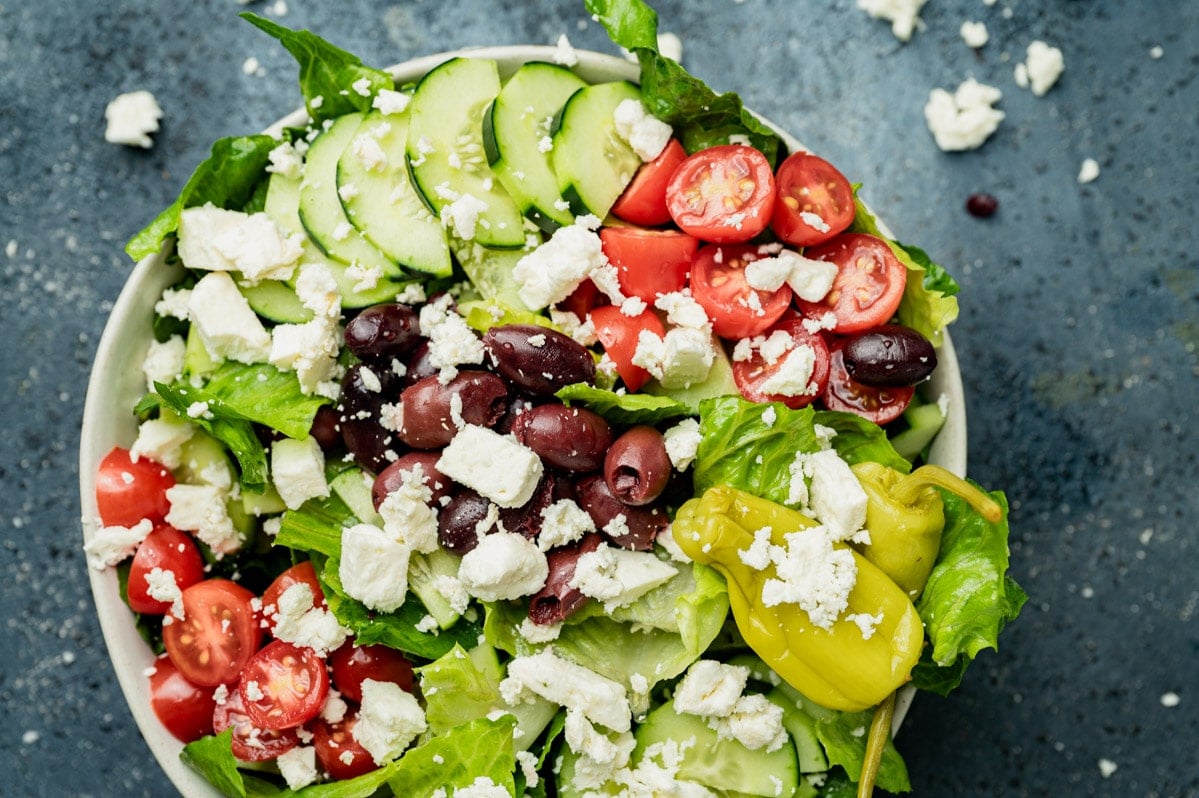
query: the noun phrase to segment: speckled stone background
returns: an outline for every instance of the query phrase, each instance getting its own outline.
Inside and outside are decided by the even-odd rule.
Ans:
[[[737,89],[749,104],[839,164],[903,240],[919,244],[958,276],[963,314],[953,329],[969,400],[971,474],[1012,498],[1012,571],[1032,598],[996,652],[983,652],[954,696],[919,698],[898,741],[918,796],[1199,796],[1199,482],[1197,478],[1199,341],[1199,3],[1173,1],[929,0],[922,28],[906,46],[847,0],[676,0],[658,3],[662,29],[682,37],[684,65],[719,89]],[[112,302],[131,267],[122,243],[171,200],[215,137],[257,131],[298,104],[293,63],[284,50],[237,18],[237,0],[166,3],[152,0],[0,0],[0,265],[3,404],[0,441],[0,606],[2,610],[0,793],[7,796],[121,796],[174,794],[134,727],[112,674],[87,585],[78,518],[78,429],[91,360]],[[576,46],[609,50],[606,36],[575,1],[455,0],[412,2],[287,0],[250,6],[292,27],[310,27],[376,66],[465,45],[553,42],[564,32]],[[1000,87],[1006,120],[983,149],[961,155],[938,152],[924,124],[921,108],[932,87],[953,87],[970,75]],[[152,151],[139,151],[104,142],[104,107],[118,92],[152,90],[166,113]],[[1040,99],[1014,85],[1013,66],[1038,37],[1064,50],[1066,72],[1056,87]],[[988,221],[967,216],[962,201],[979,189],[995,193],[1002,206]],[[966,20],[985,21],[992,40],[976,54],[958,36]],[[1102,166],[1097,181],[1081,186],[1075,177],[1088,156]]]

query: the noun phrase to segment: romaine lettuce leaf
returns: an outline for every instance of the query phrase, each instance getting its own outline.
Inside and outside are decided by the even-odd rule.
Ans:
[[[276,430],[293,439],[303,439],[308,436],[318,409],[331,401],[325,397],[303,394],[294,372],[280,370],[269,364],[248,365],[227,361],[209,375],[204,387],[206,391],[218,399],[226,407],[246,418]]]
[[[817,410],[814,417],[815,423],[837,431],[831,443],[841,458],[851,465],[866,461],[875,461],[906,474],[911,470],[911,463],[897,452],[881,427],[855,414],[842,412]]]
[[[860,777],[865,756],[869,728],[872,718],[872,710],[854,713],[836,712],[827,717],[818,718],[815,728],[816,734],[827,755],[831,765],[840,765],[855,783]],[[911,790],[908,772],[905,763],[892,740],[887,740],[875,781],[876,786],[890,793],[907,792]]]
[[[575,383],[564,387],[556,392],[555,396],[569,406],[576,403],[581,404],[613,423],[623,425],[647,424],[653,425],[665,420],[690,415],[687,405],[668,397],[639,393],[621,393],[582,383]]]
[[[431,738],[409,751],[400,759],[388,782],[395,795],[407,798],[430,798],[440,790],[442,795],[451,794],[457,789],[469,786],[478,778],[488,778],[495,784],[507,790],[510,796],[515,792],[513,773],[516,765],[512,731],[515,723],[511,715],[503,715],[494,720],[479,719],[458,726],[441,735]]]

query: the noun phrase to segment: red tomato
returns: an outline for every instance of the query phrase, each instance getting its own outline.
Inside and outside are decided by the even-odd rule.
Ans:
[[[303,583],[308,585],[312,593],[315,606],[322,608],[327,607],[323,592],[316,575],[312,561],[303,561],[281,572],[267,588],[262,597],[262,613],[268,629],[273,635],[276,623],[274,618],[278,611],[278,601],[280,596],[295,584]]]
[[[232,727],[232,753],[237,759],[247,762],[260,762],[274,759],[299,744],[298,730],[294,728],[280,730],[262,729],[255,726],[249,716],[238,689],[232,689],[228,694],[224,702],[217,704],[212,717],[213,732],[218,734]]]
[[[790,287],[785,284],[773,292],[763,291],[750,287],[745,275],[745,264],[764,257],[754,245],[731,245],[727,246],[705,246],[699,250],[692,268],[690,285],[693,297],[704,309],[712,323],[714,332],[723,338],[740,338],[754,336],[771,327],[790,306],[792,295]]]
[[[368,679],[396,684],[406,691],[412,692],[414,681],[412,663],[399,651],[384,645],[356,646],[349,640],[329,655],[329,664],[334,685],[344,698],[360,703],[362,699],[362,682]]]
[[[581,320],[585,319],[591,309],[603,303],[606,298],[600,295],[598,288],[592,280],[586,279],[567,297],[556,305],[560,310],[572,312]]]
[[[170,612],[171,603],[157,600],[149,596],[148,574],[156,568],[171,572],[179,589],[184,590],[204,579],[203,560],[197,545],[190,536],[168,525],[163,525],[155,528],[139,545],[132,559],[127,584],[127,603],[135,612],[160,615]]]
[[[352,730],[357,721],[357,713],[349,713],[341,722],[331,724],[319,718],[313,725],[313,745],[316,757],[322,769],[334,780],[344,780],[365,774],[378,768],[372,757],[353,736]]]
[[[667,230],[660,231],[631,227],[604,227],[599,232],[605,255],[616,269],[621,290],[625,295],[638,297],[652,305],[658,295],[677,292],[686,286],[688,275],[699,245],[695,238],[685,233]]]
[[[687,158],[685,150],[677,140],[671,139],[664,150],[654,159],[641,166],[628,186],[610,210],[616,217],[633,224],[648,226],[664,225],[672,220],[666,199],[667,186],[674,172]]]
[[[830,370],[828,384],[821,398],[825,406],[830,410],[854,413],[880,425],[886,424],[897,419],[909,405],[915,390],[914,386],[869,386],[851,379],[845,367],[842,352],[845,340],[836,340],[830,343]]]
[[[211,688],[197,686],[188,681],[167,656],[161,656],[155,663],[154,670],[150,677],[151,708],[165,728],[179,740],[187,743],[213,733],[213,716],[216,705]]]
[[[208,578],[183,590],[184,619],[163,624],[163,636],[165,647],[172,661],[189,680],[197,685],[211,687],[236,681],[242,669],[259,647],[262,636],[258,617],[251,604],[255,597],[250,591],[228,580]]]
[[[115,446],[101,461],[96,478],[96,497],[101,522],[106,526],[132,527],[146,517],[154,523],[160,523],[169,511],[170,505],[165,492],[175,484],[174,476],[164,466],[143,456],[136,463],[131,460],[129,450]]]
[[[775,184],[770,165],[765,156],[755,148],[744,145],[721,145],[698,151],[676,169],[667,188],[667,202],[672,218],[681,229],[705,241],[720,243],[744,242],[753,238],[763,231],[769,223],[775,196]]]
[[[820,318],[831,310],[837,319],[833,331],[840,334],[860,331],[884,324],[893,317],[902,298],[906,281],[906,269],[883,239],[868,234],[845,233],[822,245],[807,249],[804,254],[808,258],[835,263],[838,267],[838,273],[827,296],[820,302],[797,302],[801,310],[808,318]]]
[[[848,228],[854,219],[856,211],[852,188],[847,178],[830,163],[810,153],[798,152],[788,157],[777,170],[776,185],[777,191],[771,223],[774,231],[780,239],[795,246],[805,247],[823,243]]]
[[[648,371],[631,363],[636,351],[638,336],[642,330],[647,330],[661,337],[665,335],[665,328],[653,311],[647,310],[635,317],[627,316],[617,307],[610,305],[593,309],[590,314],[597,336],[610,360],[615,363],[617,371],[629,391],[636,392],[652,377]]]
[[[238,688],[247,714],[255,726],[262,729],[282,729],[300,726],[319,714],[329,692],[329,679],[324,658],[317,655],[311,648],[299,647],[287,642],[276,640],[267,645],[255,654],[243,668]]]
[[[790,338],[790,345],[787,351],[780,354],[772,365],[762,354],[760,348],[755,349],[750,360],[734,361],[732,366],[734,379],[741,393],[747,400],[755,402],[781,402],[793,410],[808,405],[824,392],[829,376],[829,351],[822,337],[807,331],[799,320],[781,321],[763,335],[769,340],[777,331]],[[812,368],[805,392],[793,395],[769,391],[774,385],[768,381],[779,375],[791,352],[801,346],[809,347],[812,352]]]

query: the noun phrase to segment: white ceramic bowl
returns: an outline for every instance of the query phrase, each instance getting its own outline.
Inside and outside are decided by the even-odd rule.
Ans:
[[[166,265],[163,253],[139,261],[120,294],[100,340],[89,383],[82,424],[80,455],[80,483],[84,541],[89,540],[99,527],[94,478],[100,460],[115,445],[129,446],[136,437],[136,422],[131,410],[146,388],[141,366],[149,344],[154,307],[163,290],[176,282],[180,273]],[[137,631],[130,611],[120,598],[115,570],[96,571],[89,568],[88,574],[102,630],[120,684],[139,729],[166,774],[186,798],[216,798],[218,791],[179,760],[182,745],[162,727],[151,709],[146,671],[155,658]],[[931,394],[948,396],[948,419],[932,446],[931,460],[962,476],[966,467],[966,422],[962,384],[952,344],[947,334],[939,351],[939,364],[930,384]],[[412,82],[449,57],[464,55],[496,59],[504,78],[528,60],[553,60],[554,47],[508,46],[443,53],[415,59],[388,69],[401,82]],[[619,57],[579,50],[575,71],[588,82],[638,78],[637,67]],[[300,109],[269,128],[268,133],[304,123],[305,113]],[[910,704],[914,690],[903,690],[896,708],[896,730]],[[804,149],[796,139],[780,131],[790,149]]]

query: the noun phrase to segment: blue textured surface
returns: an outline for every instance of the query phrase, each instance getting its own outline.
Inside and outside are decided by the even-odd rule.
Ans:
[[[961,281],[962,316],[953,329],[969,401],[971,474],[1012,498],[1013,574],[1033,597],[996,652],[984,652],[951,698],[920,697],[898,741],[919,796],[1005,795],[1199,796],[1199,585],[1196,385],[1199,374],[1199,189],[1199,4],[1192,2],[930,0],[923,29],[905,46],[847,0],[680,0],[660,3],[661,29],[681,35],[686,66],[718,89],[737,89],[748,103],[842,167],[902,240],[923,246]],[[215,137],[257,131],[298,104],[293,62],[281,48],[236,18],[236,0],[195,3],[0,0],[0,318],[4,332],[0,538],[5,654],[0,664],[2,795],[168,795],[173,792],[139,737],[114,680],[88,592],[78,521],[76,450],[86,377],[107,312],[130,268],[122,243],[169,203]],[[250,7],[293,27],[308,27],[376,65],[467,45],[552,42],[565,32],[576,46],[610,51],[606,37],[576,2],[289,0],[285,14],[273,1]],[[1001,88],[1006,121],[982,150],[954,155],[938,152],[923,123],[922,106],[931,87],[952,87],[970,75]],[[152,90],[166,113],[152,151],[136,151],[104,142],[104,107],[118,92]],[[1041,99],[1013,84],[1012,67],[1037,37],[1063,49],[1067,72]],[[997,216],[979,221],[962,211],[964,198],[981,189],[1001,199]],[[957,28],[968,19],[986,21],[992,40],[977,55],[962,43]],[[1086,156],[1101,163],[1099,180],[1082,187],[1075,177]],[[252,55],[263,74],[246,75],[242,65]],[[1173,691],[1181,703],[1166,708],[1160,697]],[[1118,766],[1105,777],[1100,759]]]

